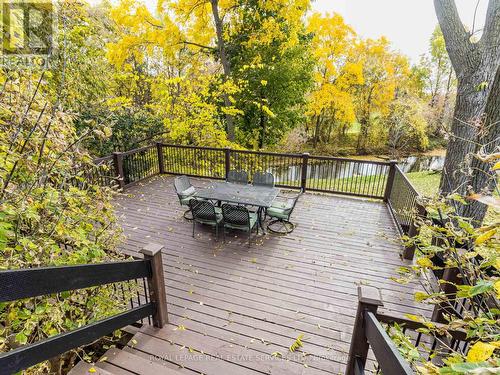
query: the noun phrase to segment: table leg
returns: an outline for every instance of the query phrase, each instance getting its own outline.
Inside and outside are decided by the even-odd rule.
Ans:
[[[261,229],[263,234],[266,235],[267,233],[263,225],[263,221],[262,217],[264,213],[265,208],[261,207],[259,207],[258,212],[258,225]],[[264,218],[265,220],[265,215]]]

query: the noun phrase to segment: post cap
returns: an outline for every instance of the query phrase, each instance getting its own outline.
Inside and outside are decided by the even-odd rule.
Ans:
[[[392,164],[396,164],[399,162],[396,160],[392,159],[388,161],[390,162],[388,163]]]
[[[376,287],[364,285],[358,285],[358,301],[363,304],[379,306],[383,306],[382,297],[380,290]]]
[[[153,256],[162,250],[164,246],[159,244],[151,243],[149,243],[145,245],[139,252],[147,256],[153,257],[151,256]]]

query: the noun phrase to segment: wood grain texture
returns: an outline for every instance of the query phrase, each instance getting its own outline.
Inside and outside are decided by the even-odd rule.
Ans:
[[[162,256],[170,323],[162,329],[144,326],[125,351],[176,369],[182,373],[229,374],[342,374],[345,369],[357,306],[357,285],[364,284],[380,288],[385,303],[378,311],[397,316],[407,313],[430,315],[432,311],[413,302],[413,294],[420,289],[418,283],[400,285],[389,279],[396,274],[397,268],[409,262],[401,260],[402,247],[398,240],[398,232],[386,205],[380,201],[306,193],[300,199],[291,219],[297,226],[293,233],[286,236],[260,234],[247,249],[245,233],[226,232],[226,243],[215,240],[214,228],[198,226],[195,238],[191,238],[191,223],[182,218],[185,207],[180,206],[176,197],[171,176],[158,176],[132,187],[115,199],[116,211],[126,239],[122,247],[124,253],[134,255],[148,242],[164,245]],[[301,333],[303,347],[293,354],[289,347]],[[192,179],[194,185],[200,187],[208,184],[210,180]],[[366,370],[373,370],[373,355],[370,351]]]

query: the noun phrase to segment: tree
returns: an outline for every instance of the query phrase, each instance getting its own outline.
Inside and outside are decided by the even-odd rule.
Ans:
[[[344,130],[355,120],[355,101],[354,96],[356,87],[363,83],[363,69],[362,62],[356,59],[356,35],[353,29],[344,23],[343,18],[337,14],[321,16],[318,12],[309,17],[307,30],[313,34],[312,45],[313,56],[316,62],[314,76],[315,86],[309,97],[308,114],[311,120],[313,129],[313,147],[321,140],[321,133],[326,134],[326,141],[328,141],[334,125],[338,126]]]
[[[390,109],[388,114],[384,121],[388,128],[388,144],[394,158],[399,158],[411,149],[416,149],[420,151],[424,151],[428,145],[427,128],[428,124],[424,115],[428,107],[418,96],[412,95],[404,95],[394,100],[390,105]]]
[[[390,108],[390,103],[394,100],[398,93],[407,82],[411,73],[408,61],[405,57],[391,51],[389,41],[383,37],[377,40],[369,39],[360,43],[356,52],[363,66],[363,84],[359,85],[356,93],[357,109],[357,118],[360,125],[360,130],[357,143],[357,151],[361,154],[367,152],[371,127],[375,123],[374,118],[386,116],[389,112]]]
[[[231,55],[231,64],[234,80],[241,89],[234,98],[237,106],[243,113],[238,120],[238,142],[248,147],[261,148],[267,145],[273,145],[282,138],[284,133],[304,121],[305,93],[309,91],[312,83],[312,61],[309,36],[300,21],[308,8],[303,6],[302,1],[275,2],[271,4],[256,0],[240,1],[237,19],[233,23],[227,45]]]
[[[211,13],[211,4],[206,1],[180,1],[158,2],[158,14],[154,17],[144,5],[139,5],[131,1],[124,1],[110,13],[119,31],[119,37],[115,42],[108,45],[108,58],[115,67],[125,73],[130,72],[133,85],[135,78],[147,74],[147,83],[151,85],[151,102],[146,105],[164,119],[164,123],[170,139],[183,143],[196,142],[203,145],[228,145],[225,132],[220,130],[227,129],[227,118],[231,118],[240,113],[233,104],[229,107],[226,101],[238,88],[225,76],[217,71],[221,67],[213,61],[217,56],[217,47],[209,45],[215,37],[215,29],[210,25]],[[140,76],[134,72],[136,64],[143,67]]]
[[[471,186],[471,181],[479,182],[475,175],[488,173],[479,166],[478,170],[470,168],[471,155],[476,154],[482,144],[480,139],[485,137],[483,131],[489,133],[498,131],[498,126],[485,126],[485,118],[494,118],[499,110],[498,101],[491,99],[488,108],[489,113],[486,112],[488,99],[491,95],[498,96],[498,91],[493,91],[495,77],[499,68],[500,60],[500,0],[490,0],[488,6],[484,28],[480,39],[475,38],[474,31],[467,31],[460,20],[456,6],[453,0],[434,0],[435,7],[450,59],[457,76],[457,95],[450,137],[440,187],[441,193],[446,194],[454,192],[464,195],[474,189],[480,190],[486,186]],[[463,205],[459,214],[471,215],[477,225],[483,220],[485,210],[473,210],[473,213]],[[498,133],[492,133],[493,144],[498,146]]]
[[[445,117],[450,105],[450,99],[451,93],[455,86],[455,77],[452,65],[447,53],[444,38],[440,28],[437,26],[434,31],[430,40],[430,46],[429,51],[430,57],[428,60],[429,70],[430,70],[428,79],[430,95],[430,107],[434,115],[433,132],[437,135],[442,134],[449,129],[449,122],[445,123]]]

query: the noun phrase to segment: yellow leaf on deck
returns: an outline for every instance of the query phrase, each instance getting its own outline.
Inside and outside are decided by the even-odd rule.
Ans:
[[[480,342],[476,342],[470,349],[467,355],[467,362],[482,362],[488,360],[492,355],[496,347],[496,346],[491,344]]]

